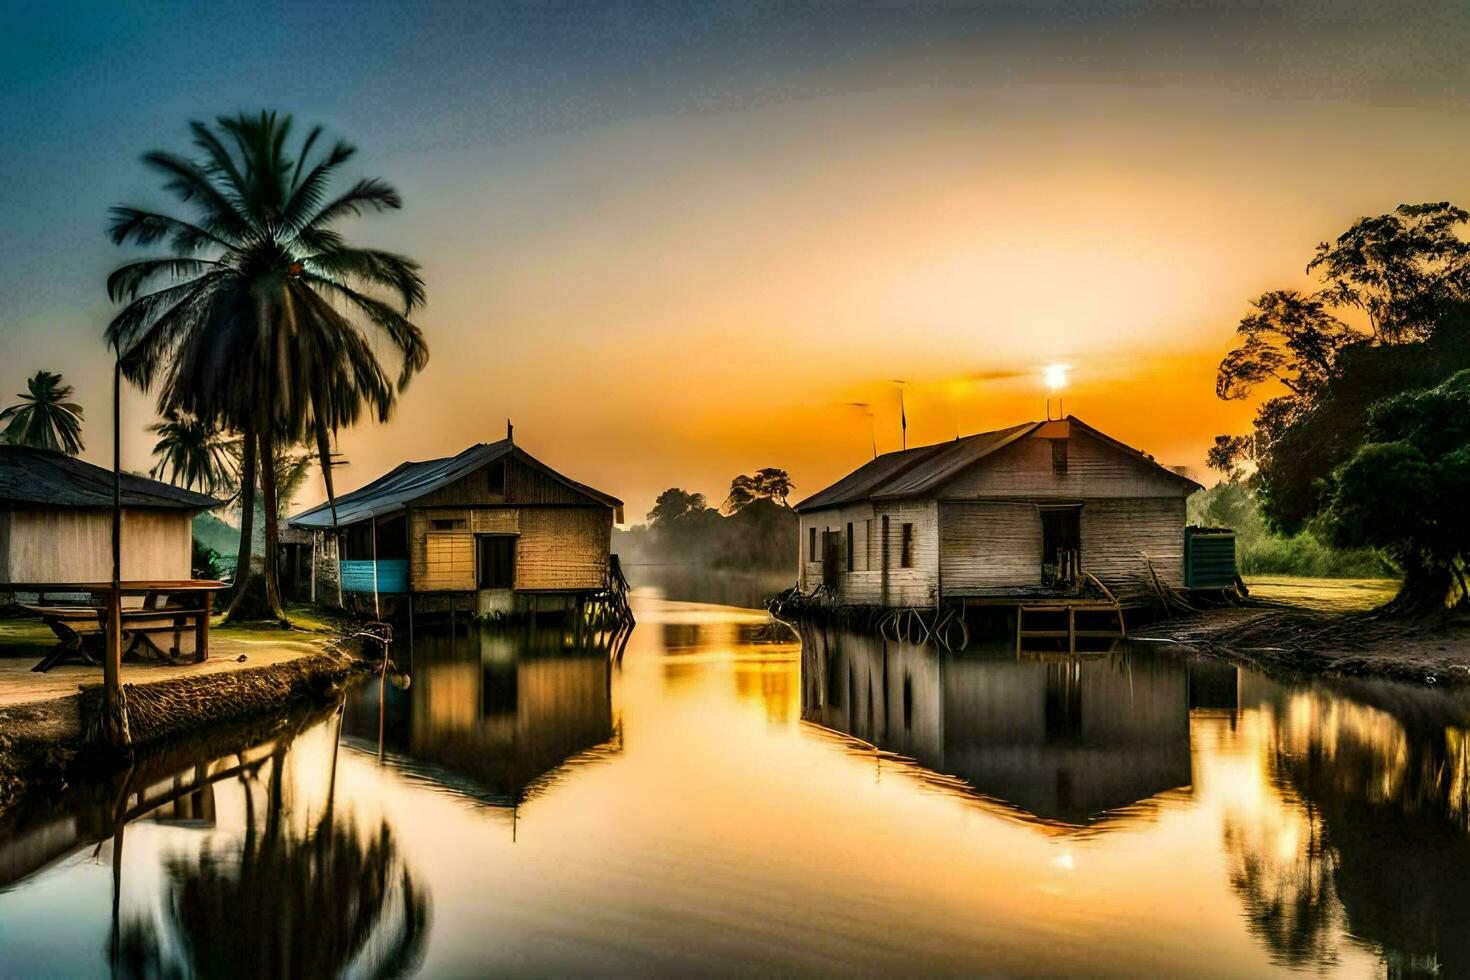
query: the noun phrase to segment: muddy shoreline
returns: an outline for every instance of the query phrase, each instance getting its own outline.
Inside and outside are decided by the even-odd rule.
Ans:
[[[1343,678],[1379,678],[1417,685],[1462,688],[1470,684],[1470,614],[1452,613],[1421,621],[1388,619],[1358,610],[1327,613],[1286,605],[1249,603],[1239,607],[1218,609],[1150,624],[1132,635],[1136,641],[1172,645],[1196,653],[1232,661],[1270,673],[1317,674]]]
[[[370,668],[356,646],[337,643],[295,660],[251,669],[150,683],[124,685],[135,752],[151,753],[216,726],[258,719],[293,708],[335,700],[350,675]],[[95,748],[87,733],[95,730],[101,699],[100,685],[89,685],[75,695],[0,708],[0,814],[37,793],[60,792],[77,780],[105,774],[121,761]]]

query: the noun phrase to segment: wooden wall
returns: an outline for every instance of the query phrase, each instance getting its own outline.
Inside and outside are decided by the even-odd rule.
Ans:
[[[840,601],[851,604],[932,605],[936,597],[938,547],[936,529],[937,506],[933,500],[912,500],[853,505],[800,514],[801,588],[808,593],[823,581],[820,557],[821,536],[824,531],[839,532],[843,537],[838,559],[844,564],[839,576]],[[901,567],[902,527],[906,522],[913,525],[912,567]],[[854,568],[845,568],[847,522],[854,524]],[[818,532],[818,554],[814,562],[808,553],[812,527]],[[885,567],[882,534],[883,516],[889,518],[889,535]],[[867,531],[871,519],[871,537]]]
[[[946,594],[961,594],[965,591],[981,588],[1040,584],[1041,577],[1042,527],[1037,507],[1030,502],[988,501],[984,502],[945,502],[941,504],[942,584]]]
[[[1090,500],[1083,507],[1080,521],[1082,569],[1095,575],[1118,595],[1142,595],[1151,591],[1146,565],[1150,562],[1161,580],[1174,588],[1184,588],[1183,538],[1186,519],[1185,501],[1183,497],[1121,500]]]
[[[1053,472],[1051,440],[1035,436],[1024,437],[990,455],[943,486],[937,495],[942,499],[998,497],[1089,499],[1108,497],[1181,497],[1187,494],[1187,485],[1145,462],[1119,450],[1073,427],[1069,441],[1067,473],[1058,476]]]
[[[504,507],[414,507],[410,522],[410,573],[414,592],[475,591],[475,536],[479,534],[517,534],[515,590],[594,590],[604,585],[612,523],[611,508],[598,506]],[[461,526],[451,530],[433,530],[435,521],[457,521]]]
[[[99,509],[65,508],[12,509],[0,515],[5,529],[0,539],[4,544],[4,556],[0,561],[6,582],[99,582],[111,579],[111,511]],[[121,575],[124,580],[191,579],[192,512],[183,510],[127,508],[123,510]]]

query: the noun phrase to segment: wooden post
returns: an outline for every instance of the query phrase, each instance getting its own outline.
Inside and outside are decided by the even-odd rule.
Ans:
[[[312,537],[310,577],[310,601],[314,606],[317,601],[317,587],[318,547],[321,536],[321,531],[312,531]]]
[[[375,619],[381,619],[379,603],[377,547],[376,548],[377,534],[377,526],[376,517],[370,518],[371,550],[373,565],[373,592]]]
[[[208,659],[209,634],[212,606],[213,592],[206,589],[201,591],[202,596],[196,630],[195,643],[196,647],[195,660],[202,663]]]
[[[119,350],[115,359],[113,395],[113,489],[111,533],[111,589],[109,595],[106,646],[103,665],[102,737],[106,745],[112,748],[126,748],[130,743],[130,732],[120,677],[121,667],[121,525],[122,519],[120,497],[120,414],[121,354]]]
[[[1068,604],[1067,609],[1068,653],[1076,653],[1075,618],[1075,608]]]

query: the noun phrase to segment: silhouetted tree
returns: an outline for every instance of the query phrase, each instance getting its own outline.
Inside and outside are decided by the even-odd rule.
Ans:
[[[156,479],[165,479],[180,486],[211,494],[217,493],[235,482],[239,466],[239,443],[225,437],[215,428],[191,416],[171,410],[162,421],[149,426],[149,431],[160,437],[151,450],[157,461],[149,473]]]
[[[700,493],[692,493],[679,488],[669,488],[657,497],[653,508],[646,516],[651,526],[658,527],[667,527],[675,521],[703,511],[707,508],[706,497]]]
[[[734,513],[756,500],[765,499],[773,500],[788,507],[787,499],[794,487],[786,470],[774,467],[758,469],[753,475],[741,475],[734,478],[724,505],[727,512]]]
[[[4,423],[3,441],[13,444],[63,452],[69,455],[77,455],[84,449],[81,437],[82,407],[69,400],[75,396],[73,386],[64,383],[59,373],[39,371],[27,381],[27,392],[16,395],[22,400],[0,412],[0,423]]]
[[[1334,497],[1335,474],[1368,440],[1369,406],[1387,397],[1434,386],[1470,363],[1470,249],[1457,234],[1470,215],[1448,204],[1403,205],[1390,214],[1360,220],[1334,242],[1320,245],[1308,268],[1322,277],[1323,287],[1311,297],[1292,291],[1270,292],[1257,299],[1237,330],[1244,341],[1221,362],[1216,393],[1227,399],[1247,397],[1263,382],[1278,381],[1286,391],[1261,403],[1250,438],[1222,436],[1210,456],[1211,465],[1230,475],[1249,457],[1257,465],[1249,483],[1272,529],[1292,536],[1320,517]],[[1420,593],[1434,579],[1406,569],[1402,607],[1420,609],[1437,599]],[[1356,329],[1338,314],[1366,319],[1367,330]],[[1412,563],[1418,560],[1412,550],[1404,556]]]
[[[182,411],[211,426],[241,433],[243,508],[240,555],[241,581],[248,580],[257,459],[274,460],[278,445],[312,439],[320,456],[330,504],[336,509],[329,464],[330,434],[369,413],[386,420],[394,404],[395,386],[380,362],[373,333],[399,356],[398,389],[427,362],[427,349],[418,327],[407,318],[426,298],[416,262],[391,252],[351,246],[334,227],[343,218],[402,206],[396,190],[378,179],[363,179],[329,199],[329,183],[356,150],[342,141],[320,150],[321,128],[315,128],[291,151],[291,117],[262,113],[191,124],[198,160],[167,152],[148,153],[143,161],[165,178],[162,186],[195,212],[191,220],[133,207],[113,207],[110,234],[116,244],[152,245],[167,241],[171,255],[127,263],[108,278],[109,297],[126,305],[106,331],[109,344],[124,355],[123,371],[139,387],[157,391],[160,411]],[[283,618],[274,569],[278,503],[273,467],[259,473],[266,523],[265,600],[267,615]],[[231,616],[242,614],[243,586],[232,603]]]

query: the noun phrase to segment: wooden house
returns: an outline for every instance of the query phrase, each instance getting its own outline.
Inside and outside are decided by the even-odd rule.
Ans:
[[[800,521],[800,587],[808,593],[823,585],[838,604],[849,605],[934,607],[949,599],[1022,598],[1063,590],[1094,575],[1123,602],[1150,594],[1154,575],[1165,587],[1184,588],[1185,499],[1200,485],[1074,417],[1034,422],[880,456],[796,506]]]
[[[113,492],[113,472],[55,451],[0,444],[0,593],[24,592],[24,583],[92,583],[109,581],[112,573],[111,540]],[[192,579],[192,522],[195,515],[221,503],[210,497],[141,476],[123,473],[120,479],[122,519],[121,534],[121,578],[127,581]]]
[[[371,606],[385,597],[413,597],[416,608],[465,608],[454,600],[469,598],[471,611],[484,614],[570,609],[579,599],[609,586],[611,527],[622,516],[618,499],[568,478],[539,461],[509,439],[476,445],[455,456],[420,462],[405,462],[362,488],[337,498],[335,530],[331,508],[325,503],[290,518],[291,527],[312,532],[314,540],[314,599],[342,603]]]

